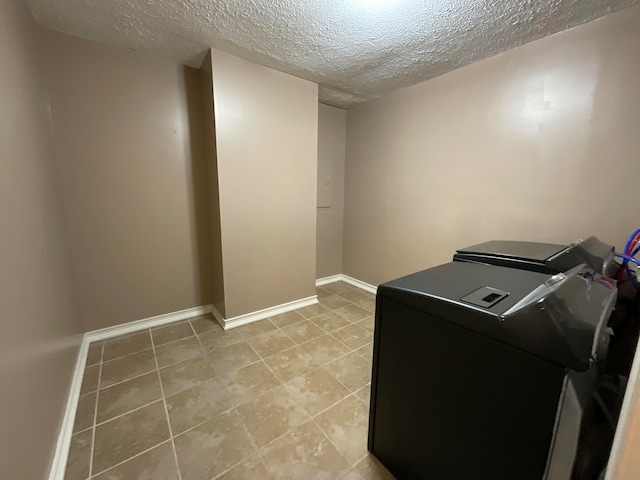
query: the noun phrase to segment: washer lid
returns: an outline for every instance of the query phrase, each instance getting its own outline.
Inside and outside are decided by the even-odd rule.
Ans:
[[[544,263],[550,258],[558,254],[568,247],[564,245],[531,242],[500,240],[493,240],[457,250],[458,256],[473,255],[475,259],[478,256],[501,257],[533,261]]]

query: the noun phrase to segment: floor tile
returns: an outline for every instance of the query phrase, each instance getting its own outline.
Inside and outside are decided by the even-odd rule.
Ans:
[[[340,383],[328,372],[322,368],[319,368],[293,379],[286,384],[288,390],[296,401],[308,411],[310,415],[314,416],[337,402],[349,394],[349,390]]]
[[[65,473],[64,480],[86,480],[89,476],[91,453],[91,446],[93,434],[93,430],[89,429],[79,433],[74,434],[71,439]]]
[[[296,347],[283,351],[265,358],[265,362],[281,381],[285,382],[297,376],[301,375],[317,368],[319,364],[315,362],[311,356],[300,347]]]
[[[376,303],[375,296],[374,298],[364,299],[358,300],[355,304],[364,309],[372,313],[375,313]]]
[[[97,392],[93,392],[79,397],[74,424],[73,432],[76,433],[91,427],[94,425],[95,411]]]
[[[98,394],[98,404],[96,422],[101,423],[118,416],[153,402],[162,398],[161,390],[157,372],[154,371],[104,389],[100,390]]]
[[[206,315],[194,318],[189,320],[196,334],[201,334],[206,332],[215,331],[221,331],[222,328],[212,315]]]
[[[310,420],[309,414],[295,402],[284,386],[280,386],[239,407],[238,411],[257,447],[261,447],[283,435],[291,428]]]
[[[339,282],[330,283],[322,286],[322,288],[334,294],[340,294],[345,293],[356,288],[358,288],[344,282],[339,281]]]
[[[330,292],[321,287],[317,287],[316,290],[316,294],[318,298],[318,299],[323,298],[334,294]]]
[[[81,390],[80,394],[82,395],[97,390],[99,379],[100,369],[100,365],[94,365],[96,366],[89,367],[85,369]]]
[[[211,331],[198,336],[204,348],[208,352],[233,345],[244,341],[244,337],[235,329],[224,331],[225,330]]]
[[[104,342],[103,359],[104,362],[152,348],[151,338],[148,330],[143,330],[143,331],[125,335]]]
[[[348,472],[342,477],[341,476],[340,480],[363,480],[363,477],[354,469],[353,469]]]
[[[323,330],[308,320],[299,323],[282,328],[282,329],[292,340],[298,344],[302,344],[319,336],[324,334]]]
[[[369,454],[350,471],[355,473],[359,476],[351,477],[354,480],[394,480],[395,478],[373,455]],[[347,480],[346,476],[344,480]]]
[[[325,332],[329,333],[339,329],[350,325],[350,322],[339,315],[333,312],[327,312],[313,318],[309,320],[319,327]]]
[[[263,358],[264,358],[295,346],[295,344],[284,332],[277,328],[276,330],[251,338],[248,342],[253,349]]]
[[[197,385],[216,376],[216,373],[212,366],[208,357],[204,355],[201,355],[192,359],[182,362],[160,369],[160,375],[165,396],[169,396]]]
[[[368,417],[368,407],[360,400],[353,395],[344,399],[317,417],[315,421],[326,434],[337,449],[352,466],[361,460],[367,453]]]
[[[371,312],[368,311],[356,305],[351,304],[341,308],[334,311],[339,314],[348,320],[355,323],[371,316]]]
[[[375,304],[374,296],[343,283],[334,283],[317,289],[321,304],[290,312],[225,332],[210,315],[164,326],[111,340],[105,350],[107,359],[101,365],[102,343],[91,344],[89,351],[73,436],[77,453],[84,449],[86,455],[70,453],[67,480],[87,480],[97,397],[96,447],[94,451],[94,480],[178,480],[179,465],[183,480],[309,478],[353,480],[394,478],[366,451],[374,316],[366,307]],[[172,429],[180,462],[177,467],[170,437]],[[164,390],[171,429],[168,423],[162,395]],[[159,373],[156,368],[155,351],[158,355]],[[153,341],[156,349],[144,348]]]
[[[367,406],[367,408],[370,404],[371,392],[371,386],[372,385],[368,384],[363,387],[357,391],[355,393],[358,398],[364,402]]]
[[[163,345],[155,348],[156,356],[159,368],[182,362],[196,357],[203,354],[203,349],[198,339],[194,336]]]
[[[179,480],[177,465],[171,442],[166,442],[140,455],[112,468],[93,478],[93,480]]]
[[[269,319],[265,319],[251,323],[238,327],[236,330],[246,339],[272,331],[277,328]]]
[[[255,450],[240,418],[236,411],[232,410],[175,438],[175,443],[179,466],[182,476],[182,480],[209,480],[224,472],[242,460],[255,453]]]
[[[255,480],[266,479],[268,475],[258,455],[254,454],[240,463],[236,466],[224,474],[216,478],[216,480]]]
[[[355,324],[360,326],[361,327],[373,332],[375,328],[375,319],[373,315],[373,314],[368,317],[355,323]]]
[[[211,360],[215,371],[220,375],[230,371],[235,370],[261,359],[251,348],[247,342],[240,343],[209,352],[209,357]]]
[[[339,381],[353,392],[357,391],[371,381],[371,364],[358,355],[355,351],[326,365],[325,368]]]
[[[357,325],[353,324],[349,326],[332,333],[333,336],[352,349],[356,349],[372,341],[373,339],[373,332],[364,329]]]
[[[155,347],[189,337],[195,334],[188,320],[184,320],[184,321],[172,323],[168,325],[151,329],[151,333],[153,341]]]
[[[305,317],[295,311],[290,311],[285,313],[274,316],[269,318],[272,323],[278,327],[281,328],[303,321]]]
[[[167,408],[172,429],[174,436],[199,424],[207,421],[230,409],[232,406],[223,383],[218,379],[212,379],[166,398]]]
[[[98,364],[102,361],[102,357],[103,341],[97,342],[92,342],[89,347],[87,355],[86,367],[92,366]]]
[[[169,439],[169,431],[163,402],[160,401],[112,420],[96,427],[93,460],[93,472],[99,473],[125,460]]]
[[[358,288],[356,288],[340,294],[341,297],[347,300],[351,303],[357,304],[359,301],[368,300],[372,300],[376,297],[372,294],[364,291]]]
[[[350,304],[350,302],[344,298],[337,295],[331,294],[321,298],[319,298],[319,303],[325,307],[329,309],[337,309],[346,306]]]
[[[153,350],[146,350],[141,352],[116,359],[102,364],[102,369],[100,383],[100,388],[104,388],[119,382],[147,373],[156,369],[156,364]]]
[[[252,400],[257,396],[281,385],[281,383],[274,375],[264,362],[259,361],[226,374],[220,378],[226,387],[229,397],[233,404],[237,406]]]
[[[347,471],[348,465],[346,461],[326,437],[315,423],[309,422],[297,427],[267,446],[260,449],[259,453],[268,472],[275,479],[286,479],[290,480],[309,479],[335,479]]]
[[[308,319],[321,314],[329,311],[329,309],[319,303],[304,307],[296,310],[296,312]]]
[[[359,354],[363,358],[369,362],[369,365],[371,365],[373,353],[373,342],[370,342],[355,350],[355,352]]]
[[[331,335],[325,335],[302,345],[302,349],[310,355],[314,362],[322,365],[332,361],[350,351],[350,349]]]

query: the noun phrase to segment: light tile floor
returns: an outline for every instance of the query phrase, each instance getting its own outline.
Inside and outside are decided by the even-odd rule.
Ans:
[[[389,479],[393,478],[366,450],[373,332],[374,295],[337,281],[316,290],[321,303],[224,332],[212,317],[206,316],[91,344],[74,429],[65,480],[137,480],[286,479]]]

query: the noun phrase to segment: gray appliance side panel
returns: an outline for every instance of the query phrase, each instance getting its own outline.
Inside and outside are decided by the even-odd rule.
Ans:
[[[551,447],[544,480],[570,480],[573,472],[583,418],[593,394],[595,382],[594,372],[589,371],[583,373],[571,372],[566,376],[562,395],[559,403],[553,443]]]

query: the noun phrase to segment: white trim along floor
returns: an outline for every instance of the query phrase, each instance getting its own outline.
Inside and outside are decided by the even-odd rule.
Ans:
[[[89,349],[89,345],[93,342],[101,341],[151,328],[157,327],[211,313],[224,330],[235,328],[270,317],[319,303],[316,295],[232,318],[226,319],[211,305],[201,306],[147,318],[119,325],[85,333],[79,351],[69,391],[68,397],[49,475],[48,480],[64,480],[73,430]],[[373,294],[377,291],[376,287],[346,275],[339,274],[315,280],[317,287],[341,281]]]

